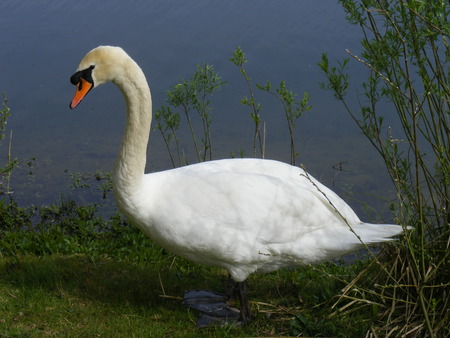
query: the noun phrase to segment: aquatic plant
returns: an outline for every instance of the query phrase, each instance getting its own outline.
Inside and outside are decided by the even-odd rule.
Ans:
[[[155,129],[161,132],[165,145],[170,157],[172,165],[175,169],[176,165],[172,151],[171,144],[172,140],[175,141],[175,145],[178,162],[178,165],[181,165],[187,161],[182,159],[180,142],[178,137],[177,132],[180,126],[180,116],[179,112],[171,110],[171,107],[161,106],[155,113]]]
[[[290,141],[290,163],[296,166],[296,158],[298,154],[295,149],[295,141],[294,132],[297,121],[304,112],[311,110],[312,107],[309,103],[310,98],[307,92],[304,93],[301,99],[297,98],[299,95],[293,91],[287,89],[285,81],[281,81],[278,88],[272,89],[272,84],[268,80],[264,85],[256,84],[256,88],[266,92],[277,98],[282,104],[284,112],[284,116],[287,122],[288,126]],[[261,119],[260,112],[262,108],[260,103],[256,103],[255,95],[252,87],[251,80],[243,65],[248,62],[242,49],[239,46],[233,53],[233,57],[229,59],[233,64],[239,67],[240,71],[246,82],[250,97],[245,96],[240,102],[244,105],[251,108],[250,115],[254,123],[253,152],[255,157],[257,157],[257,147],[259,150],[260,157],[264,159],[265,151],[265,132],[261,133]]]
[[[239,67],[240,72],[244,78],[249,92],[250,97],[246,96],[240,100],[241,104],[242,104],[251,108],[250,115],[254,124],[253,147],[253,155],[255,158],[258,157],[257,152],[257,148],[259,151],[259,157],[264,158],[265,156],[265,144],[264,133],[261,132],[261,120],[260,113],[261,109],[261,104],[256,101],[250,77],[245,69],[244,64],[248,62],[242,49],[239,46],[233,53],[233,57],[229,59],[232,63]]]
[[[6,162],[2,165],[0,161],[0,194],[11,194],[10,185],[11,172],[18,165],[18,161],[15,157],[14,160],[11,155],[12,131],[10,131]],[[7,104],[7,99],[5,93],[3,93],[3,107],[0,111],[0,146],[5,137],[5,133],[8,118],[11,116],[10,110]]]
[[[295,141],[294,132],[297,120],[301,117],[304,112],[311,110],[312,106],[308,104],[310,99],[308,92],[305,91],[301,99],[297,99],[298,95],[291,90],[288,90],[286,86],[285,81],[281,81],[278,88],[276,88],[273,92],[271,83],[268,80],[265,85],[256,85],[259,89],[263,90],[276,97],[282,104],[288,126],[290,141],[290,162],[292,165],[296,165],[296,158],[299,154],[295,151]]]
[[[203,66],[197,65],[194,75],[189,79],[173,85],[171,89],[167,91],[167,103],[174,109],[179,109],[186,117],[198,162],[202,162],[213,158],[212,152],[211,123],[212,123],[210,97],[226,83],[221,78],[212,65],[205,63]],[[178,161],[178,166],[184,165],[188,163],[187,158],[181,156],[181,145],[176,133],[180,125],[180,112],[169,107],[163,106],[155,112],[156,127],[161,133],[170,156],[172,164],[175,168],[175,163],[170,145],[170,141],[174,140]],[[191,111],[196,111],[200,119],[202,127],[202,132],[200,135],[202,148],[197,142],[198,134],[195,129],[191,116]]]

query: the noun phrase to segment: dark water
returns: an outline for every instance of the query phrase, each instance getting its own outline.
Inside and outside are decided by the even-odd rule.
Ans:
[[[344,12],[334,0],[281,0],[221,1],[217,0],[173,1],[27,1],[2,1],[0,5],[0,20],[2,31],[0,38],[0,92],[6,92],[12,115],[7,128],[13,130],[12,155],[19,158],[37,158],[30,177],[24,169],[14,175],[11,183],[17,199],[24,203],[46,203],[59,199],[60,193],[77,195],[66,188],[70,182],[63,170],[86,172],[111,169],[120,140],[124,123],[124,103],[119,91],[111,84],[98,88],[73,112],[67,106],[75,90],[68,80],[86,52],[100,44],[120,45],[140,64],[147,76],[152,90],[154,109],[164,104],[166,90],[183,78],[189,78],[195,70],[195,65],[207,62],[213,65],[228,85],[213,97],[213,145],[215,158],[224,158],[243,149],[249,157],[252,153],[252,123],[248,110],[238,102],[247,94],[244,81],[236,67],[228,60],[238,45],[243,49],[248,59],[247,70],[254,83],[264,83],[269,79],[274,85],[285,79],[287,87],[299,93],[309,91],[313,108],[298,121],[295,134],[299,159],[311,173],[345,197],[349,191],[356,194],[349,202],[363,213],[359,202],[369,202],[386,215],[386,205],[376,197],[393,198],[393,192],[382,164],[374,151],[330,92],[319,89],[319,82],[325,80],[317,65],[323,52],[327,52],[332,62],[346,57],[346,47],[358,54],[360,31],[346,22]],[[288,132],[280,104],[263,92],[256,92],[258,101],[263,104],[262,118],[267,124],[267,157],[289,162]],[[150,137],[148,171],[168,169],[171,165],[159,134],[153,133]],[[356,84],[367,74],[362,66],[352,63],[351,77]],[[336,171],[332,166],[341,162],[345,171]],[[6,141],[0,148],[1,157],[6,153]],[[357,102],[355,87],[352,94]]]

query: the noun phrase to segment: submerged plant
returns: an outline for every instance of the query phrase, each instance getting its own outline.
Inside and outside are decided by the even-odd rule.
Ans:
[[[113,185],[111,172],[95,171],[97,172],[79,172],[73,173],[66,169],[65,172],[69,176],[70,182],[69,187],[73,189],[89,189],[93,188],[100,193],[101,191],[102,199],[106,199],[109,194],[113,189]]]

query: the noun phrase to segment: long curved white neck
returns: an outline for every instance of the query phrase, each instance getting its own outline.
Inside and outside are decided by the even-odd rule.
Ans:
[[[113,81],[120,89],[125,97],[127,110],[126,124],[124,133],[114,168],[113,173],[114,192],[118,205],[122,209],[130,206],[131,198],[138,189],[144,174],[146,162],[146,152],[149,136],[152,117],[152,104],[150,90],[144,74],[138,65],[130,58],[126,64],[122,72]]]

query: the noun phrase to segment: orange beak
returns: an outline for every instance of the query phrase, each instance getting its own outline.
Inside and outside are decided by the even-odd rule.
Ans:
[[[82,78],[80,78],[80,80],[76,86],[76,91],[72,100],[70,104],[70,108],[73,109],[78,105],[92,88],[93,84],[88,81],[87,81]]]

